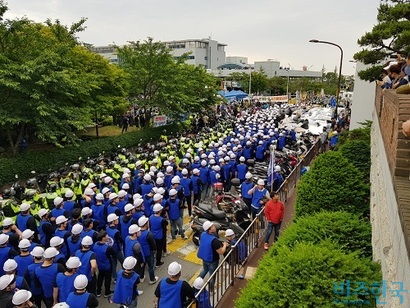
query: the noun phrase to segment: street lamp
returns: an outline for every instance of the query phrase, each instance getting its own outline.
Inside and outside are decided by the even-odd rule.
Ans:
[[[339,98],[341,83],[342,70],[343,54],[343,49],[337,44],[331,42],[318,40],[316,39],[312,39],[308,42],[314,43],[318,43],[331,45],[335,46],[340,49],[341,54],[339,68],[339,74],[337,91],[336,104],[335,113],[336,119],[338,114],[337,111],[339,102]]]

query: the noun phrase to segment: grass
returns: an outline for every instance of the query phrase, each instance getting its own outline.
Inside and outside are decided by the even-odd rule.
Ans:
[[[118,126],[114,125],[110,125],[112,126],[106,126],[100,127],[98,128],[99,136],[101,137],[116,136],[121,134],[122,132],[122,128]],[[92,137],[96,137],[96,131],[95,126],[91,126],[87,128],[86,129],[86,130],[82,132],[78,132],[78,136],[82,137],[87,136]],[[134,126],[129,126],[128,128],[128,132],[132,132],[140,130],[141,129]]]

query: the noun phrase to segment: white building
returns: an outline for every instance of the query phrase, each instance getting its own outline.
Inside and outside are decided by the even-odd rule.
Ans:
[[[247,57],[237,56],[227,56],[226,59],[226,64],[232,64],[247,65],[248,63],[248,59]]]

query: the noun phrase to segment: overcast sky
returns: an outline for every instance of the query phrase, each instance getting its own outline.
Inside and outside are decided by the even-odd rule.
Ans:
[[[42,22],[49,18],[58,19],[64,24],[69,25],[83,17],[88,18],[86,31],[80,34],[80,40],[98,46],[113,44],[123,44],[128,41],[145,40],[148,36],[160,41],[211,38],[226,45],[226,56],[248,56],[248,63],[272,59],[280,61],[282,66],[289,66],[294,69],[301,69],[305,64],[310,70],[319,71],[324,66],[327,71],[332,71],[339,65],[340,51],[334,46],[308,43],[311,38],[338,43],[344,49],[343,74],[354,74],[354,63],[349,62],[352,58],[354,53],[360,50],[356,40],[366,32],[370,31],[375,23],[380,0],[252,0],[220,1],[212,0],[119,0],[115,1],[99,0],[7,0],[9,9],[5,18],[12,18],[25,16],[37,22]]]

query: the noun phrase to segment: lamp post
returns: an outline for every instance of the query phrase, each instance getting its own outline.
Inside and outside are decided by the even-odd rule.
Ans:
[[[312,39],[308,42],[314,43],[318,43],[331,45],[335,46],[340,49],[341,54],[340,58],[339,71],[338,83],[337,92],[336,102],[335,113],[336,119],[338,114],[339,113],[337,113],[339,101],[339,97],[341,84],[342,68],[343,56],[343,50],[339,45],[332,42],[318,40],[316,39]]]
[[[250,66],[249,69],[249,73],[250,71],[249,76],[249,91],[248,93],[250,99],[251,93],[251,89],[252,75],[251,77],[252,72],[252,68]]]
[[[289,78],[290,80],[289,73],[289,68],[285,68],[285,69],[287,72],[287,86],[286,91],[287,99],[287,103],[289,103]]]

